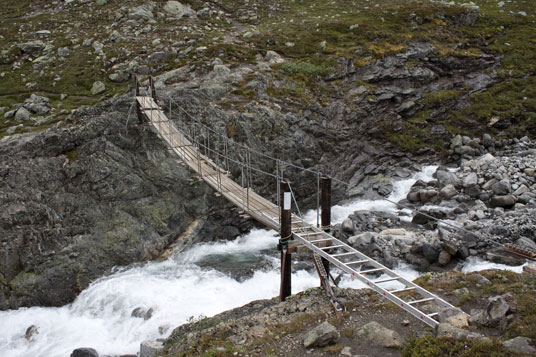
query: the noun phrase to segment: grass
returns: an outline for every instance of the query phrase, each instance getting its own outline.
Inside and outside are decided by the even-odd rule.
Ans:
[[[496,340],[484,341],[477,341],[444,337],[436,338],[432,336],[426,336],[419,338],[414,338],[403,348],[402,357],[438,357],[442,356],[457,357],[475,357],[479,356],[486,357],[507,357],[516,355],[508,351]]]

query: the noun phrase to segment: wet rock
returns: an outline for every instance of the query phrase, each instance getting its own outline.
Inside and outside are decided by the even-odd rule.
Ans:
[[[305,334],[303,343],[306,348],[313,347],[321,347],[336,343],[336,342],[340,336],[336,328],[327,322],[325,322],[310,331]]]
[[[158,341],[143,341],[140,345],[140,357],[155,357],[159,355],[163,352],[164,348],[164,344],[162,342]]]
[[[426,258],[428,262],[432,264],[438,261],[440,251],[430,243],[424,243],[422,247],[422,253],[424,257],[425,258]]]
[[[536,353],[536,349],[534,341],[532,339],[525,337],[519,336],[512,339],[505,341],[502,343],[505,348],[514,353],[518,354],[535,355]]]
[[[134,309],[131,314],[131,317],[142,318],[145,320],[147,320],[151,318],[153,313],[153,308],[145,309],[142,307],[138,307]]]
[[[442,323],[446,323],[450,324],[455,327],[460,328],[469,326],[469,316],[459,308],[453,307],[455,308],[450,308],[442,309],[439,314],[439,321]]]
[[[419,194],[419,198],[420,202],[425,203],[433,203],[437,201],[439,192],[433,189],[428,189],[430,190],[422,190],[418,192]]]
[[[386,328],[377,322],[373,321],[365,325],[356,331],[356,337],[386,348],[400,348],[403,346],[404,342],[403,338],[395,331]]]
[[[97,351],[95,349],[91,348],[77,348],[71,353],[70,357],[99,357],[99,355]]]
[[[29,327],[28,327],[25,333],[25,336],[26,340],[31,341],[34,339],[37,334],[39,334],[39,331],[37,327],[38,326],[32,325]]]

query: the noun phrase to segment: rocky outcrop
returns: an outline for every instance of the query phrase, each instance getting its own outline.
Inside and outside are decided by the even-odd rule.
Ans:
[[[37,305],[54,306],[62,305],[70,301],[93,280],[107,272],[112,267],[155,258],[161,254],[168,245],[175,241],[194,219],[210,214],[198,230],[201,234],[192,239],[232,238],[252,227],[227,206],[226,202],[213,196],[208,186],[198,183],[186,168],[180,166],[161,141],[144,125],[137,125],[135,120],[127,116],[129,101],[120,100],[80,112],[74,117],[78,124],[72,127],[55,128],[38,133],[13,136],[0,140],[0,253],[4,258],[0,263],[0,309]],[[222,227],[217,231],[213,220],[221,220]]]

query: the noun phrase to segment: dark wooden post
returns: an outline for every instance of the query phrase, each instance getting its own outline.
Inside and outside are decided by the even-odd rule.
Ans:
[[[151,76],[149,79],[151,95],[155,102],[155,103],[157,102],[156,91],[155,89],[153,77]]]
[[[291,222],[291,195],[288,180],[285,179],[280,182],[281,206],[281,221],[280,232],[281,236],[279,241],[278,248],[281,252],[281,274],[280,297],[280,301],[285,301],[286,298],[291,295],[291,254],[288,249],[288,244],[291,239],[292,241]]]
[[[321,191],[321,226],[324,231],[329,233],[331,230],[331,179],[326,175],[322,175],[320,179]],[[329,279],[330,270],[329,261],[322,257],[322,263],[326,271],[328,277]]]
[[[138,80],[137,76],[135,76],[135,88],[136,99],[135,97],[136,103],[136,107],[138,118],[138,122],[139,124],[143,124],[143,118],[141,108],[139,102],[137,101],[137,97],[140,96],[140,84]]]

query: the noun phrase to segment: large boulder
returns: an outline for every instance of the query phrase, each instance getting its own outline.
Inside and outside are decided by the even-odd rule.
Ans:
[[[95,81],[97,82],[94,82],[92,87],[91,89],[91,93],[92,95],[96,95],[104,93],[106,91],[106,87],[104,83],[99,81]]]
[[[536,355],[536,349],[534,341],[526,337],[519,336],[512,339],[503,342],[503,346],[510,351],[517,354]]]
[[[17,46],[23,53],[34,54],[40,52],[45,49],[46,45],[43,41],[37,40],[33,40],[35,41],[31,41],[23,43],[18,44]]]
[[[165,4],[164,9],[164,11],[170,16],[175,18],[188,17],[193,15],[193,11],[187,6],[184,5],[177,1],[169,1]]]
[[[77,348],[71,353],[70,357],[99,357],[99,355],[97,351],[95,349],[91,348]]]
[[[340,336],[336,328],[327,322],[325,322],[306,333],[303,343],[306,348],[313,347],[321,347],[336,343],[336,342]]]
[[[140,347],[140,352],[139,356],[142,357],[153,357],[160,356],[163,352],[164,348],[164,344],[162,342],[158,341],[153,341],[147,340],[149,341],[145,341],[141,342]]]
[[[495,207],[500,207],[509,208],[514,206],[517,201],[515,196],[511,195],[504,195],[502,196],[493,196],[490,200],[490,206]]]
[[[387,348],[401,348],[404,343],[404,339],[395,331],[386,328],[377,322],[374,321],[367,324],[362,327],[356,332],[356,336],[360,339],[366,340],[374,344]]]
[[[460,309],[455,307],[450,308],[442,309],[439,314],[439,321],[442,323],[448,323],[455,327],[461,328],[469,326],[469,316],[464,312]]]

